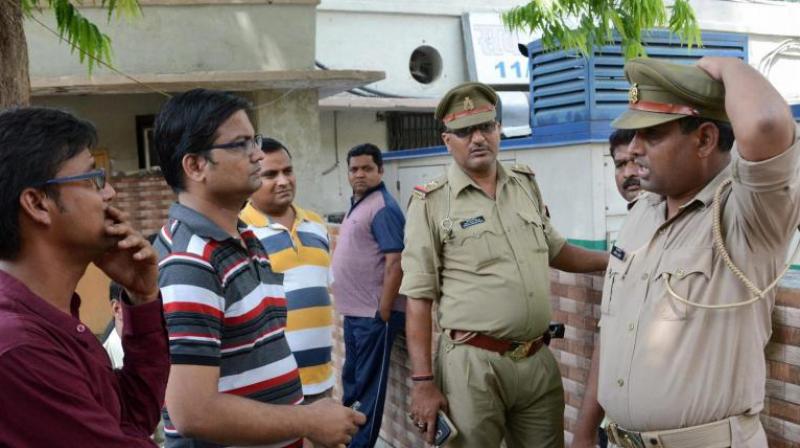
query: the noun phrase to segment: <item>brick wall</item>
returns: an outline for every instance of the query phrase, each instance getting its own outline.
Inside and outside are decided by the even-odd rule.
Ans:
[[[783,282],[779,291],[773,316],[773,336],[766,350],[768,371],[766,407],[762,420],[768,432],[771,448],[800,447],[800,273],[791,272]],[[567,324],[566,339],[553,341],[551,348],[560,364],[566,397],[565,426],[569,442],[582,398],[595,339],[603,277],[599,275],[580,275],[551,271],[553,319]],[[176,199],[158,172],[141,174],[113,177],[112,184],[117,191],[116,205],[131,214],[133,224],[145,234],[157,231],[166,220],[168,207]],[[400,337],[393,348],[390,377],[381,436],[390,445],[397,448],[424,447],[423,443],[407,416],[410,398],[410,374],[405,339]],[[342,336],[341,318],[337,315],[334,339],[334,364],[340,370],[344,352]],[[336,226],[330,226],[335,246]],[[335,390],[340,393],[340,383]]]
[[[176,196],[168,186],[159,172],[143,172],[138,174],[126,175],[119,175],[112,177],[111,182],[117,193],[113,204],[130,214],[131,223],[145,236],[158,231],[162,225],[166,222],[169,206],[176,200]]]

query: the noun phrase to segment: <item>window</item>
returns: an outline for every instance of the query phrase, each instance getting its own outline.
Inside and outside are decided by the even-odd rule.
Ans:
[[[392,112],[387,112],[386,116],[388,136],[388,150],[391,151],[435,146],[442,145],[440,128],[432,113]]]
[[[141,116],[136,116],[137,145],[139,166],[140,169],[151,169],[159,166],[158,156],[153,143],[153,128],[155,115],[143,115]]]

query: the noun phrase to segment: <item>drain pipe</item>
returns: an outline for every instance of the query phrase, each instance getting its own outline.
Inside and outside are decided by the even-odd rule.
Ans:
[[[335,161],[333,165],[322,172],[322,176],[327,175],[334,171],[338,167],[340,163],[339,159],[338,144],[338,124],[337,115],[338,111],[333,110],[333,123],[334,141]]]

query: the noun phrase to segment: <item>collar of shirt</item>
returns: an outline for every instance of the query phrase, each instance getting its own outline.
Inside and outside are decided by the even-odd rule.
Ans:
[[[216,224],[202,214],[180,203],[175,203],[170,207],[169,214],[170,217],[184,223],[190,227],[194,233],[201,237],[208,238],[221,242],[230,239],[235,239]],[[246,230],[247,225],[240,220],[237,223],[237,227],[240,233]]]
[[[688,201],[680,207],[681,210],[685,209],[698,201],[704,207],[709,207],[713,202],[714,196],[717,189],[721,183],[731,176],[730,164],[722,170],[697,193],[694,198]],[[645,198],[652,207],[660,204],[667,199],[663,196],[651,193],[646,193],[638,197],[637,200]]]
[[[381,191],[385,190],[385,186],[382,180],[378,185],[372,188],[367,190],[361,198],[356,201],[354,200],[354,196],[351,196],[351,207],[348,215],[361,203],[369,196],[374,192]]]
[[[34,293],[23,283],[12,275],[0,270],[0,303],[4,303],[18,312],[23,312],[27,314],[34,314],[53,325],[79,338],[86,334],[95,337],[91,332],[79,319],[79,309],[81,300],[77,293],[73,293],[70,304],[70,314],[64,313]]]
[[[448,181],[456,195],[469,186],[472,186],[477,189],[482,190],[479,186],[456,163],[452,163],[448,169]],[[497,169],[497,185],[500,186],[504,185],[508,180],[510,175],[504,166],[500,163],[496,161]]]
[[[252,226],[261,228],[268,227],[277,230],[289,230],[284,226],[271,220],[267,214],[259,210],[250,202],[248,203],[241,213],[241,216],[245,222],[249,222]],[[306,221],[311,221],[306,211],[295,204],[291,205],[295,212],[295,219],[293,228],[297,228],[297,224]]]

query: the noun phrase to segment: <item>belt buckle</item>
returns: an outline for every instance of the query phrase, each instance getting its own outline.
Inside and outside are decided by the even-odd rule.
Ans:
[[[514,361],[519,361],[526,358],[531,347],[534,342],[535,341],[521,342],[514,341],[512,344],[512,347],[504,354]]]
[[[626,430],[611,422],[608,426],[608,433],[613,437],[610,437],[611,441],[616,445],[622,448],[647,448],[642,438],[640,433]]]

